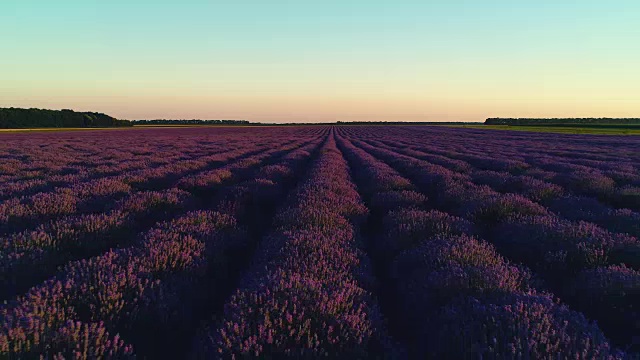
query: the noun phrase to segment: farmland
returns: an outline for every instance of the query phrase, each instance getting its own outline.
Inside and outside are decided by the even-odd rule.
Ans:
[[[504,125],[488,125],[483,124],[479,125],[449,125],[455,127],[474,129],[497,130],[523,131],[528,132],[536,132],[559,133],[568,134],[591,135],[640,135],[640,126],[636,125],[625,125],[621,126],[609,125],[586,125],[548,126],[542,125],[532,126],[520,125],[516,126]]]
[[[640,141],[637,137],[492,131],[469,128],[414,126],[294,126],[286,127],[219,127],[27,133],[0,133],[0,358],[95,359],[255,358],[436,359],[620,359],[637,357],[640,347]]]

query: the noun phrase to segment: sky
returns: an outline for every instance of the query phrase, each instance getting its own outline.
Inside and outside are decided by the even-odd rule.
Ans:
[[[636,0],[569,1],[521,0],[378,1],[374,0],[272,1],[55,0],[0,0],[0,107],[30,107],[103,112],[121,119],[242,119],[265,122],[375,121],[482,121],[489,117],[640,117],[640,3]]]

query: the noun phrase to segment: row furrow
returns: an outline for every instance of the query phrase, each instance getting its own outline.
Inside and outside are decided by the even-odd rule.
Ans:
[[[565,358],[602,358],[622,355],[613,353],[603,333],[581,315],[555,302],[552,295],[537,292],[528,271],[511,264],[500,255],[492,245],[474,236],[473,225],[467,221],[436,210],[426,211],[429,203],[424,195],[417,193],[411,183],[390,167],[342,138],[340,144],[357,171],[357,179],[371,210],[370,231],[370,242],[381,273],[381,278],[386,280],[387,307],[386,315],[395,320],[395,335],[407,342],[412,358],[518,358],[553,359],[555,354]]]
[[[377,358],[395,355],[375,298],[368,289],[375,286],[372,270],[359,242],[358,229],[367,212],[350,178],[349,168],[335,144],[335,138],[329,136],[305,181],[294,191],[277,213],[272,232],[262,241],[253,261],[253,265],[230,300],[226,303],[222,319],[206,329],[194,346],[193,358],[316,358],[320,357],[339,358]]]
[[[590,318],[597,320],[607,335],[619,346],[633,346],[633,340],[637,333],[637,312],[633,311],[636,305],[640,280],[640,272],[627,266],[636,266],[637,239],[611,232],[583,223],[573,224],[549,215],[546,209],[519,196],[511,194],[498,194],[465,181],[465,177],[420,160],[354,140],[363,149],[381,159],[413,181],[429,198],[435,208],[459,216],[473,223],[478,234],[495,244],[499,251],[513,261],[520,262],[532,269],[556,295],[575,309],[583,312]]]
[[[159,223],[139,237],[134,246],[109,251],[99,256],[70,263],[55,277],[32,289],[25,295],[3,307],[0,312],[3,323],[0,338],[0,351],[10,357],[31,357],[37,355],[75,357],[125,357],[138,352],[151,358],[163,357],[183,349],[190,340],[188,335],[203,315],[200,311],[210,302],[219,297],[225,297],[232,271],[239,271],[237,263],[250,246],[249,232],[251,216],[239,217],[243,209],[260,201],[249,197],[253,193],[265,194],[261,186],[275,188],[287,179],[297,174],[317,142],[283,156],[280,161],[260,167],[244,176],[242,184],[226,186],[205,210],[192,211],[167,222]],[[282,165],[281,171],[273,171],[276,165]],[[257,174],[263,176],[261,182],[256,183]]]

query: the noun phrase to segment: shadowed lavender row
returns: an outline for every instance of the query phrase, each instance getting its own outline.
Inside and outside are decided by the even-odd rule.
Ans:
[[[72,216],[41,225],[33,231],[26,231],[13,234],[0,243],[0,257],[6,259],[1,268],[0,299],[5,299],[24,290],[36,280],[44,280],[42,276],[51,275],[56,267],[72,260],[95,255],[109,248],[129,245],[137,232],[163,219],[169,219],[190,208],[197,208],[199,203],[206,202],[220,186],[221,183],[259,163],[266,158],[280,155],[300,145],[298,141],[281,147],[266,150],[262,149],[256,154],[214,169],[184,177],[177,182],[178,187],[190,191],[190,193],[175,188],[159,192],[153,191],[134,192],[108,206],[114,209],[106,213]],[[227,156],[231,159],[246,155],[239,152],[236,156]],[[204,187],[208,191],[201,191]]]
[[[164,339],[159,350],[174,352],[196,326],[197,319],[202,316],[197,310],[217,296],[225,297],[224,291],[218,293],[228,280],[229,272],[236,268],[234,260],[246,250],[248,238],[243,228],[250,224],[239,225],[235,214],[227,213],[230,209],[238,211],[250,204],[233,204],[229,202],[246,200],[246,195],[237,199],[221,194],[215,202],[222,212],[209,210],[192,212],[169,222],[157,225],[142,236],[135,247],[110,251],[98,257],[71,263],[56,277],[31,290],[24,296],[2,308],[3,332],[0,336],[0,348],[5,355],[17,357],[28,357],[44,352],[51,356],[59,353],[72,357],[77,351],[81,358],[91,358],[95,356],[120,357],[133,353],[133,347],[123,345],[118,335],[111,340],[107,333],[119,333],[140,352],[160,354],[156,341]],[[244,174],[244,178],[254,181],[258,175],[275,186],[280,182],[296,174],[295,170],[310,153],[305,149],[314,149],[316,142],[283,156],[281,162],[257,168],[253,173]],[[75,329],[93,329],[86,340],[76,336],[62,336],[70,319]],[[232,186],[224,189],[226,193],[237,193],[233,188],[241,190],[247,186]],[[291,166],[288,171],[273,171],[279,167]],[[255,166],[255,162],[247,162],[239,168]],[[104,346],[105,341],[112,345]]]
[[[274,144],[282,145],[276,142],[271,142],[266,145],[256,145],[255,141],[245,140],[237,150],[229,151],[214,150],[216,154],[184,159],[155,167],[141,162],[137,171],[124,172],[119,174],[53,188],[49,191],[29,196],[8,198],[0,204],[0,232],[18,231],[47,220],[63,215],[98,212],[104,211],[111,204],[135,190],[159,190],[170,187],[185,176],[198,177],[200,172],[205,172],[209,169],[221,166],[237,159],[253,155],[257,155],[274,148]],[[282,140],[294,144],[296,140]]]
[[[596,223],[617,232],[628,233],[637,236],[640,232],[638,225],[640,214],[630,209],[613,209],[601,203],[598,199],[585,197],[590,193],[580,189],[600,188],[606,201],[614,191],[615,184],[613,180],[594,170],[587,172],[583,171],[572,173],[567,171],[557,173],[543,170],[524,163],[518,163],[512,159],[504,160],[503,165],[494,167],[486,166],[482,168],[475,168],[470,164],[464,161],[431,154],[432,147],[398,148],[390,144],[388,148],[406,155],[445,167],[449,170],[469,176],[469,180],[480,185],[487,185],[497,191],[505,193],[516,193],[549,207],[555,212],[571,220],[583,220]],[[381,142],[368,142],[374,146],[379,147]],[[493,164],[500,164],[500,160],[493,157]],[[487,164],[492,163],[485,159]]]
[[[305,182],[297,188],[277,214],[274,229],[262,242],[257,252],[252,266],[238,289],[226,304],[222,320],[212,325],[195,345],[194,358],[239,357],[263,358],[280,357],[296,358],[305,357],[374,358],[394,356],[393,346],[387,335],[375,298],[366,289],[373,286],[373,278],[369,264],[358,240],[357,226],[367,213],[350,179],[348,167],[335,145],[334,138],[329,137]]]
[[[0,302],[0,358],[279,358],[324,358],[583,359],[636,358],[639,347],[640,260],[638,190],[640,186],[640,141],[630,137],[577,136],[486,131],[437,127],[337,127],[151,129],[124,131],[0,135]]]
[[[638,272],[624,267],[610,267],[616,265],[637,266],[638,240],[625,234],[614,234],[589,223],[573,223],[559,219],[551,214],[546,208],[516,194],[500,194],[487,187],[478,186],[470,182],[465,174],[454,172],[437,165],[381,148],[372,147],[366,143],[355,140],[363,148],[404,172],[429,196],[435,207],[465,218],[476,224],[478,232],[496,244],[501,252],[513,260],[524,263],[535,271],[557,295],[577,309],[584,311],[588,316],[599,321],[606,333],[620,346],[634,348],[637,336],[638,322],[637,313],[634,308],[638,294]],[[599,287],[589,287],[589,293],[581,283],[585,280],[584,272],[600,267],[607,270],[600,273],[611,277],[611,281],[599,281]],[[586,300],[585,295],[595,295],[599,298],[615,294],[616,301],[594,303]]]
[[[424,196],[413,191],[411,183],[387,165],[343,139],[340,143],[356,171],[356,178],[375,217],[370,222],[379,226],[370,235],[371,246],[387,285],[388,303],[385,314],[395,320],[395,333],[406,342],[414,358],[518,358],[548,358],[552,360],[555,356],[590,359],[622,356],[611,352],[610,346],[601,331],[581,315],[558,304],[551,295],[535,292],[528,270],[511,264],[499,255],[491,245],[474,237],[474,227],[469,221],[434,210],[423,210],[428,204]],[[403,202],[378,200],[389,199],[388,194],[402,195]]]

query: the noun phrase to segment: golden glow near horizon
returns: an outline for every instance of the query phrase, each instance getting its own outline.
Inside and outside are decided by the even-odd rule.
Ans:
[[[489,117],[640,117],[640,60],[640,49],[634,45],[640,37],[640,5],[629,0],[565,5],[545,1],[537,2],[478,1],[474,4],[460,0],[444,4],[409,2],[368,3],[359,1],[315,3],[266,3],[243,1],[232,4],[198,1],[178,3],[138,1],[95,4],[66,0],[57,6],[46,2],[8,0],[0,5],[0,42],[7,51],[0,59],[0,107],[71,108],[80,111],[99,111],[124,119],[187,118],[216,119],[245,119],[264,122],[389,120],[395,121],[481,121]]]

